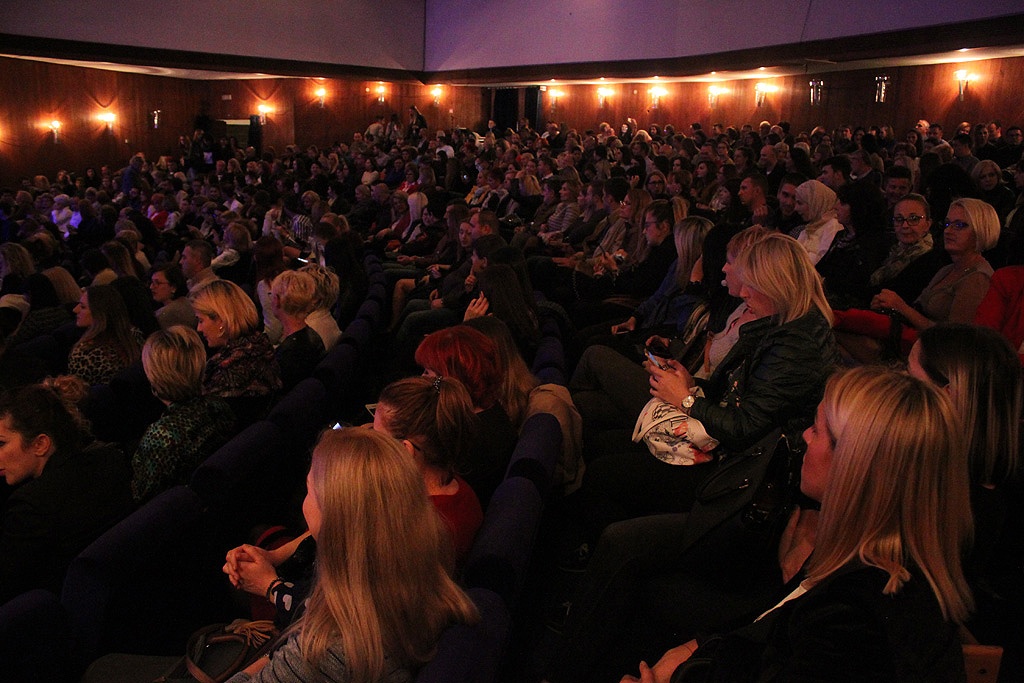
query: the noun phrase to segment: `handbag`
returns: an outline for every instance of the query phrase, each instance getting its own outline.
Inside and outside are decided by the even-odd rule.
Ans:
[[[715,469],[701,484],[697,490],[695,504],[689,513],[679,544],[686,554],[699,558],[694,564],[704,573],[717,576],[727,582],[745,583],[759,574],[758,563],[767,568],[777,561],[776,552],[786,521],[786,513],[796,496],[801,457],[791,449],[787,440],[777,428],[753,446],[739,453],[731,453],[720,457]]]
[[[644,442],[653,456],[669,464],[686,466],[709,462],[713,457],[708,453],[716,447],[719,443],[706,435],[700,422],[695,419],[690,418],[677,407],[660,399],[652,398],[644,407],[639,416],[633,432],[632,439],[634,443]],[[676,435],[676,429],[683,424],[687,425],[687,431],[681,435]]]
[[[222,683],[271,650],[275,644],[279,633],[273,622],[268,620],[254,621],[238,619],[228,624],[214,624],[198,630],[189,637],[184,657],[167,673],[156,679],[153,683]]]

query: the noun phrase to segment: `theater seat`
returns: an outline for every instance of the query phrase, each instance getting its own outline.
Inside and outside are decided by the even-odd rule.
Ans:
[[[539,413],[530,417],[524,424],[506,473],[506,478],[521,477],[531,480],[542,496],[546,496],[550,489],[556,465],[561,456],[563,434],[559,422],[553,415],[546,413]]]
[[[521,477],[511,477],[501,483],[492,497],[485,514],[484,521],[467,558],[464,573],[464,584],[469,587],[487,588],[501,596],[511,611],[515,611],[532,553],[535,539],[543,511],[543,499],[532,480]]]
[[[223,563],[223,548],[211,548],[205,533],[207,525],[203,504],[196,493],[186,486],[177,486],[158,495],[99,538],[72,561],[65,578],[61,601],[68,614],[71,629],[73,658],[80,670],[99,656],[113,651],[146,654],[181,654],[187,637],[202,625],[224,619],[234,611],[228,601],[228,584],[220,570]]]
[[[24,593],[0,606],[0,678],[10,681],[44,683],[66,683],[74,678],[70,658],[70,635],[66,613],[57,596],[49,591],[40,588]]]
[[[292,487],[305,473],[304,463],[289,466],[285,441],[281,428],[268,421],[261,421],[249,426],[200,464],[192,476],[189,485],[198,495],[211,514],[211,534],[228,545],[236,544],[246,537],[248,532],[255,524],[279,519],[284,512]]]
[[[473,625],[452,625],[444,631],[438,644],[436,656],[420,670],[415,679],[416,683],[491,683],[497,680],[509,636],[510,620],[508,610],[500,597],[491,591],[478,588],[466,591],[480,612],[481,621]]]

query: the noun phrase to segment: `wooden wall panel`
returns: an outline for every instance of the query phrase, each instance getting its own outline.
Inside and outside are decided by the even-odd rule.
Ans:
[[[780,89],[767,95],[763,107],[755,106],[755,80],[724,81],[714,85],[729,91],[719,96],[716,107],[708,104],[708,83],[665,83],[661,85],[667,92],[655,110],[652,106],[649,83],[593,85],[550,85],[544,95],[543,116],[585,131],[605,120],[617,128],[628,117],[634,117],[641,125],[673,123],[678,130],[686,130],[690,122],[699,122],[706,128],[719,121],[728,125],[756,124],[763,120],[789,120],[794,131],[810,130],[818,124],[830,129],[842,125],[892,125],[898,133],[906,132],[920,118],[941,122],[948,131],[964,120],[974,123],[999,118],[1006,124],[1024,124],[1024,98],[1019,97],[1019,84],[1024,82],[1024,57],[976,62],[829,73],[816,76],[825,82],[820,106],[810,106],[809,76],[764,79]],[[977,75],[961,103],[954,73],[960,68]],[[888,74],[890,82],[885,103],[875,104],[875,75]],[[599,103],[598,86],[612,91],[603,108]],[[552,109],[552,90],[563,92]]]
[[[385,82],[384,104],[377,102],[377,80],[279,78],[260,80],[192,81],[0,58],[0,88],[6,95],[0,107],[0,186],[14,185],[20,177],[40,173],[52,177],[61,167],[74,171],[103,164],[121,167],[136,150],[153,157],[178,150],[178,136],[190,134],[195,118],[202,110],[219,119],[246,119],[261,102],[273,107],[264,130],[264,144],[282,150],[286,144],[319,145],[351,140],[352,132],[363,131],[378,112],[388,117],[393,111],[406,123],[409,105],[416,104],[432,129],[460,126],[480,129],[490,114],[491,89],[443,85],[438,104],[434,105],[433,86],[414,82]],[[712,108],[707,100],[708,83],[664,83],[666,94],[656,109],[651,106],[650,83],[606,84],[612,93],[601,107],[595,85],[550,85],[542,98],[542,118],[557,120],[580,130],[594,129],[603,120],[617,127],[630,115],[642,125],[673,123],[682,131],[694,120],[707,127],[718,121],[731,125],[788,119],[795,131],[846,124],[891,124],[900,136],[920,118],[942,122],[950,131],[961,121],[977,122],[1000,118],[1005,125],[1024,123],[1024,100],[1018,93],[1024,78],[1024,57],[973,62],[823,74],[825,85],[821,106],[810,107],[807,76],[769,79],[779,90],[768,95],[764,107],[755,107],[754,81],[724,81],[718,85],[728,90]],[[953,73],[960,67],[978,76],[960,103]],[[891,78],[887,102],[874,104],[875,75],[886,72]],[[118,115],[111,134],[95,116],[105,109]],[[55,144],[46,124],[54,118],[61,120],[60,142]],[[160,129],[152,129],[150,111],[161,109]],[[321,86],[327,91],[322,109],[314,92]],[[552,109],[552,90],[564,92]]]
[[[199,109],[203,89],[185,80],[55,65],[16,59],[0,59],[0,90],[6,94],[0,107],[0,183],[11,185],[21,176],[42,173],[52,178],[59,169],[81,172],[88,166],[107,164],[121,168],[134,151],[143,150],[152,156],[176,149],[179,135],[189,130]],[[95,117],[106,110],[117,115],[111,130]],[[62,124],[56,145],[47,123],[56,118]],[[160,128],[153,130],[149,113],[152,109],[161,109]]]

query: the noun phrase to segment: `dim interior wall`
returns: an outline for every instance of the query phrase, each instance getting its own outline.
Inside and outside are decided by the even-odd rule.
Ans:
[[[42,173],[52,178],[58,169],[81,172],[88,166],[121,166],[138,150],[150,157],[178,152],[178,136],[190,134],[196,116],[204,111],[216,119],[247,119],[261,103],[271,108],[263,134],[264,143],[280,151],[288,144],[321,145],[350,140],[353,132],[362,132],[376,115],[396,113],[404,123],[414,103],[426,117],[431,128],[469,127],[479,129],[488,116],[493,91],[484,88],[442,86],[435,106],[432,84],[379,82],[353,79],[285,79],[217,81],[192,81],[0,58],[0,88],[9,95],[0,108],[0,185],[11,186],[21,177]],[[708,83],[666,83],[657,108],[652,107],[650,84],[608,84],[611,93],[601,106],[595,86],[558,86],[564,94],[552,111],[550,91],[542,93],[542,115],[583,131],[605,120],[616,127],[631,116],[642,125],[672,123],[684,129],[691,122],[734,124],[789,120],[796,132],[816,126],[890,124],[901,134],[920,118],[942,122],[949,130],[962,120],[977,122],[1000,118],[1005,125],[1024,123],[1024,101],[1019,96],[1019,84],[1024,82],[1024,57],[995,60],[889,69],[890,83],[885,104],[874,103],[876,71],[854,71],[825,74],[821,106],[810,106],[806,76],[768,80],[779,89],[767,95],[762,107],[755,106],[754,81],[725,81],[717,85],[726,89],[713,107],[708,103]],[[976,76],[960,102],[954,71],[963,67]],[[117,116],[110,129],[96,117],[105,111]],[[56,143],[48,125],[55,118],[63,123]],[[151,112],[161,109],[160,128],[152,128]],[[315,91],[325,89],[323,109]],[[384,103],[378,101],[377,87],[384,87]]]

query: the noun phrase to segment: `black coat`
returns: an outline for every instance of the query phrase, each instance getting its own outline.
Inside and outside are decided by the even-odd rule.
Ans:
[[[0,603],[30,589],[46,588],[59,594],[65,571],[73,558],[130,510],[132,503],[129,485],[130,475],[126,458],[112,446],[95,444],[76,453],[54,453],[39,477],[23,483],[11,493],[4,508],[0,536]]]
[[[704,385],[706,398],[697,398],[689,414],[701,421],[708,433],[729,451],[737,452],[746,449],[779,426],[792,444],[802,444],[801,432],[813,422],[816,408],[822,397],[826,380],[838,361],[834,335],[828,322],[818,311],[813,311],[786,324],[772,326],[768,319],[753,321],[743,326],[737,343]]]
[[[692,664],[684,663],[673,678],[673,683],[709,682],[792,681],[953,683],[967,680],[956,626],[944,621],[936,599],[923,575],[916,571],[895,596],[882,594],[889,574],[877,568],[857,566],[838,571],[803,595],[777,608],[758,622],[718,639],[713,639],[698,648]],[[697,670],[702,660],[710,658],[710,670]]]

